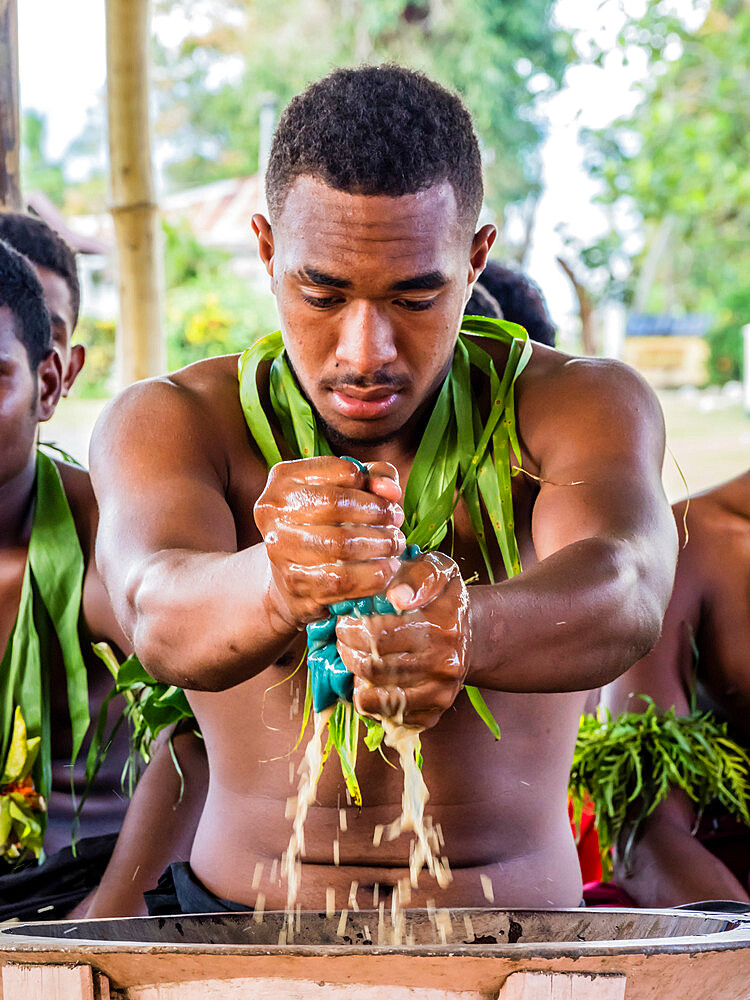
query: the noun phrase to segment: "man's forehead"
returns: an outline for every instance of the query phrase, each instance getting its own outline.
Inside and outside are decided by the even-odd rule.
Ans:
[[[381,245],[384,253],[403,253],[427,243],[441,249],[453,247],[457,241],[464,242],[455,195],[451,184],[445,182],[415,193],[395,197],[383,195],[365,195],[335,190],[316,177],[302,176],[297,178],[288,193],[283,209],[273,226],[276,239],[280,240],[286,252],[293,253],[296,246],[300,248],[323,240],[334,246],[350,243]]]
[[[67,328],[69,335],[72,334],[73,312],[70,289],[66,280],[56,272],[32,262],[32,266],[42,286],[46,305],[52,319],[53,327],[59,326],[61,320]]]

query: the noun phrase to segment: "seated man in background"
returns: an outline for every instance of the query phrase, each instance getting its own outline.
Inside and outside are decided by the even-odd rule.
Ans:
[[[85,362],[85,346],[72,343],[79,317],[80,291],[75,256],[65,241],[40,218],[22,213],[0,213],[0,239],[25,257],[40,283],[51,324],[51,346],[61,361],[61,396],[67,396]],[[79,819],[81,837],[118,833],[128,805],[120,786],[120,776],[128,756],[128,737],[125,727],[121,727],[107,756],[88,792]],[[48,856],[70,845],[72,824],[76,807],[71,792],[70,768],[72,744],[67,746],[63,737],[66,727],[65,688],[52,690],[54,712],[53,727],[57,734],[57,743],[52,760],[52,780],[47,803],[48,809],[45,850]],[[76,519],[78,534],[82,535],[83,518],[94,522],[87,526],[88,539],[81,539],[87,564],[93,561],[93,543],[96,521],[96,507],[86,471],[64,462],[55,462],[67,477],[63,484],[69,492],[77,485],[76,495],[82,497]],[[84,641],[82,647],[86,653],[90,716],[96,723],[102,703],[112,689],[112,677],[102,663],[89,652],[89,643]],[[92,564],[86,579],[87,606],[91,609],[94,603],[108,625],[105,633],[113,637],[113,645],[121,652],[128,650],[127,643],[111,615],[108,598]],[[88,738],[74,769],[75,793],[79,798],[84,789],[83,776]],[[110,707],[108,729],[112,727],[125,705],[119,697]]]
[[[508,565],[496,535],[483,551],[483,531],[462,497],[440,550],[401,563],[405,542],[402,484],[415,474],[415,455],[454,364],[470,352],[459,336],[464,309],[495,238],[494,226],[476,227],[483,194],[479,150],[468,114],[456,97],[420,75],[394,66],[336,71],[291,102],[275,133],[266,182],[271,217],[252,220],[279,309],[282,335],[269,338],[287,396],[305,416],[297,426],[320,435],[310,449],[294,442],[295,426],[272,411],[267,362],[238,384],[236,357],[207,359],[171,376],[134,385],[108,406],[92,438],[91,467],[101,513],[97,555],[120,620],[151,675],[186,690],[207,745],[210,787],[189,862],[162,886],[165,905],[188,912],[284,906],[288,895],[276,872],[291,831],[285,808],[300,750],[293,703],[300,677],[283,686],[305,646],[300,633],[340,601],[382,593],[404,614],[338,619],[336,648],[354,677],[354,707],[367,716],[402,709],[405,725],[420,729],[431,818],[441,826],[454,877],[437,905],[483,906],[494,881],[495,903],[508,906],[578,906],[582,882],[566,809],[569,765],[586,693],[630,667],[656,640],[672,584],[677,536],[661,484],[664,425],[655,396],[635,373],[614,362],[572,358],[538,344],[515,384],[519,453],[502,458],[507,517],[514,513],[519,559]],[[326,906],[330,890],[341,907],[357,882],[363,908],[409,879],[409,838],[373,844],[373,829],[399,815],[401,775],[361,748],[357,764],[363,799],[361,811],[345,810],[346,790],[336,768],[325,767],[309,813],[299,905],[308,910]],[[460,425],[464,468],[472,460],[463,436],[495,411],[486,370],[472,365],[468,420]],[[492,373],[505,372],[524,349],[489,336],[472,338],[472,355]],[[503,733],[498,744],[461,689],[479,686]],[[411,904],[423,907],[440,886],[424,872]],[[414,516],[426,533],[432,528],[429,511]],[[255,431],[262,416],[272,424],[267,436]],[[510,461],[532,473],[510,478]]]
[[[602,701],[614,714],[643,711],[646,705],[638,695],[650,696],[661,710],[674,707],[678,716],[689,716],[694,708],[711,711],[718,721],[728,723],[729,736],[750,751],[750,493],[750,470],[732,480],[673,506],[681,541],[675,585],[664,621],[662,638],[648,655],[603,690]],[[694,901],[726,899],[750,903],[750,827],[717,806],[709,806],[702,818],[696,816],[695,805],[681,789],[675,787],[638,829],[627,865],[615,848],[614,882],[642,907],[667,907]],[[629,832],[627,826],[620,834],[619,843],[625,843]]]
[[[24,742],[14,723],[20,707],[29,740],[42,739],[31,775],[35,789],[8,779],[27,776],[8,773],[0,790],[0,806],[6,819],[12,794],[27,787],[30,814],[39,831],[32,839],[20,837],[20,821],[10,826],[0,846],[0,918],[61,917],[82,900],[98,882],[111,853],[127,804],[120,787],[120,772],[129,752],[126,726],[89,790],[81,814],[76,857],[71,850],[76,802],[84,791],[83,771],[91,716],[94,720],[114,681],[90,647],[93,640],[105,640],[118,652],[128,652],[129,645],[116,622],[93,558],[98,511],[86,470],[52,458],[37,450],[38,425],[52,416],[64,387],[69,389],[83,362],[83,349],[69,346],[79,307],[74,257],[62,241],[38,219],[0,215],[0,230],[35,256],[36,266],[0,240],[0,588],[0,774],[14,736]],[[176,800],[179,781],[162,792]],[[42,840],[46,859],[41,865],[35,860]],[[47,810],[34,795],[43,794]]]

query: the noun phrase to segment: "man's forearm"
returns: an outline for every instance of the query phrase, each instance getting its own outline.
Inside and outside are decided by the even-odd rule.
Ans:
[[[565,547],[519,576],[495,586],[470,586],[471,655],[467,683],[492,689],[516,692],[559,692],[588,689],[604,685],[624,671],[649,650],[658,637],[666,600],[662,579],[652,586],[647,572],[627,544],[592,538]]]
[[[264,669],[288,646],[297,634],[297,628],[282,615],[263,545],[237,553],[205,553],[183,550],[160,552],[141,564],[132,572],[126,588],[127,616],[135,651],[148,671],[159,680],[193,690],[223,690],[243,681]]]
[[[750,901],[747,891],[729,869],[702,844],[682,825],[663,816],[655,815],[646,820],[644,831],[633,848],[627,869],[615,853],[614,880],[642,907],[668,907],[690,902],[714,899],[729,899]]]

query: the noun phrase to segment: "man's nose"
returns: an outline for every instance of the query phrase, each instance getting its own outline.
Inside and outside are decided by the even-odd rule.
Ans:
[[[342,318],[336,352],[336,360],[342,365],[361,374],[370,374],[394,361],[397,355],[394,332],[387,316],[377,305],[366,301],[352,302]]]

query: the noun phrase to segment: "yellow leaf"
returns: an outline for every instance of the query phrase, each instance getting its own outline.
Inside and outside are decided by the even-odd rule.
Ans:
[[[23,770],[27,757],[27,747],[26,728],[20,706],[15,708],[13,732],[3,773],[0,779],[0,784],[6,784],[18,780]]]

